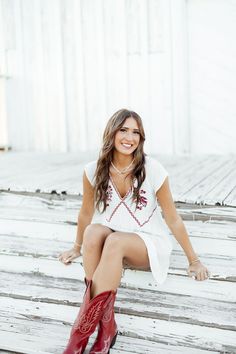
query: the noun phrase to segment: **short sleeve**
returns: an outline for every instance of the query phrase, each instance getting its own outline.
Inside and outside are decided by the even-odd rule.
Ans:
[[[85,165],[85,166],[84,170],[87,177],[92,186],[94,186],[94,178],[97,165],[97,161],[93,161],[89,163]]]
[[[150,174],[150,180],[155,193],[159,190],[166,178],[169,174],[168,173],[164,166],[158,161],[157,160],[152,158],[148,158],[149,163],[148,164],[148,174]]]

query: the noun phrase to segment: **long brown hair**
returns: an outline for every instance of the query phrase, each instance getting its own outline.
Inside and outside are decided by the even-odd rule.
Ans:
[[[140,134],[140,141],[138,146],[133,154],[134,162],[134,168],[131,174],[131,178],[133,182],[133,201],[136,202],[136,207],[140,199],[139,192],[141,186],[146,177],[145,168],[145,154],[143,150],[143,147],[145,139],[145,134],[141,118],[136,112],[125,109],[121,109],[112,115],[108,122],[104,131],[103,138],[103,144],[99,156],[97,163],[97,167],[95,173],[95,205],[98,210],[102,212],[106,211],[107,203],[107,192],[109,180],[109,170],[110,166],[113,156],[114,146],[114,142],[116,133],[123,125],[126,119],[131,117],[135,119],[138,125]],[[137,179],[137,183],[134,187],[134,183],[135,178]]]

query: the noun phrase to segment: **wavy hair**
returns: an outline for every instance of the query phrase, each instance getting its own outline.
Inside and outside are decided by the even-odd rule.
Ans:
[[[146,175],[145,168],[145,154],[143,148],[144,143],[145,139],[145,134],[141,118],[136,112],[125,109],[121,109],[112,115],[108,122],[104,131],[103,138],[103,143],[100,152],[95,173],[95,206],[99,211],[103,213],[106,209],[107,205],[107,192],[109,180],[109,170],[110,166],[113,156],[115,136],[120,129],[123,125],[126,119],[131,117],[136,120],[139,129],[140,135],[140,141],[138,146],[133,154],[134,162],[134,168],[131,173],[132,184],[133,194],[133,201],[136,202],[136,206],[138,205],[140,198],[139,191],[142,184],[145,179]],[[137,183],[133,184],[136,178]]]

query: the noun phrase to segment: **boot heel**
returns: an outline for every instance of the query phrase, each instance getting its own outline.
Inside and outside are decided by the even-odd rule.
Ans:
[[[118,332],[117,332],[112,341],[110,347],[111,348],[114,346],[117,338]]]

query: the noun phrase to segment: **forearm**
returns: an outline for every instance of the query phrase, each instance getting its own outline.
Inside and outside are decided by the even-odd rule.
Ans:
[[[174,236],[184,251],[189,262],[190,263],[194,260],[198,258],[198,257],[193,248],[191,243],[186,229],[181,217],[179,216],[176,222],[172,224],[168,224],[168,226]]]
[[[93,216],[87,213],[80,212],[78,216],[77,229],[76,236],[75,245],[82,245],[83,241],[83,235],[86,228],[91,222]]]

